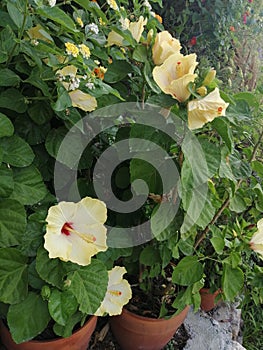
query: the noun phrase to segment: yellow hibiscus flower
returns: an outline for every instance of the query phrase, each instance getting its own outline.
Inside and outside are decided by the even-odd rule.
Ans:
[[[153,62],[154,60],[155,65],[159,65],[163,63],[168,57],[176,53],[180,53],[181,47],[179,40],[173,38],[171,34],[167,31],[162,31],[156,35],[155,41],[152,50]]]
[[[46,220],[47,221],[46,232],[44,236],[45,241],[44,246],[49,253],[49,258],[59,258],[64,261],[70,261],[84,266],[90,264],[91,258],[100,251],[107,251],[106,238],[106,228],[103,224],[105,223],[107,216],[106,206],[102,201],[88,197],[84,197],[79,203],[67,202],[61,202],[57,205],[50,207],[48,213]]]
[[[179,53],[171,55],[167,58],[161,66],[158,66],[153,69],[153,78],[158,85],[164,93],[169,94],[180,102],[183,102],[189,98],[190,94],[188,87],[189,83],[194,81],[197,76],[194,72],[196,65],[197,67],[198,62],[196,62],[196,54],[184,55]]]
[[[219,90],[220,89],[216,88],[205,97],[199,100],[193,100],[188,103],[188,127],[193,130],[201,127],[208,122],[210,122],[217,117],[225,116],[225,111],[229,104],[224,101],[220,96]]]
[[[254,233],[254,234],[250,242],[250,246],[252,250],[253,250],[262,256],[260,257],[263,258],[263,219],[262,219],[258,221],[257,225],[258,231]]]
[[[144,29],[144,27],[147,23],[147,17],[145,20],[143,16],[140,16],[138,21],[136,22],[131,22],[129,26],[129,30],[131,33],[134,39],[138,42],[139,42]]]
[[[143,16],[140,16],[139,20],[136,22],[129,22],[127,30],[128,29],[130,31],[134,39],[138,42],[139,42],[143,31],[145,26],[147,22],[147,19],[144,19]],[[111,31],[108,36],[107,41],[107,46],[117,45],[118,46],[122,46],[124,40],[122,36],[114,31]]]
[[[121,314],[123,306],[128,303],[132,295],[131,288],[127,280],[123,279],[123,275],[127,272],[126,271],[125,267],[115,266],[112,270],[108,271],[108,285],[106,293],[103,301],[98,309],[95,314],[97,316],[102,316],[108,313],[110,316],[117,315]]]

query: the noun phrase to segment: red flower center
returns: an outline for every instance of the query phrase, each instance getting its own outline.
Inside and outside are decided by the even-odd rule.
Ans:
[[[73,230],[72,223],[70,223],[66,222],[63,226],[61,230],[61,233],[67,236],[71,235],[70,234],[70,230]]]

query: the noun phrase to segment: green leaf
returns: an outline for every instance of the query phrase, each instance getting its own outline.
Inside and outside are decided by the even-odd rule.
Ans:
[[[66,291],[60,292],[59,290],[55,289],[54,288],[51,293],[50,297],[48,301],[48,306],[49,312],[52,318],[59,324],[65,327],[70,317],[77,311],[78,305],[77,301],[74,295],[68,291]]]
[[[238,294],[241,290],[244,284],[244,275],[241,269],[239,268],[234,268],[230,265],[228,264],[224,264],[223,269],[222,284],[222,288],[225,296],[228,301],[233,301],[234,299]]]
[[[7,3],[7,9],[10,16],[13,21],[17,27],[19,29],[23,28],[23,25],[26,28],[30,27],[32,24],[31,18],[30,16],[26,16],[26,20],[24,24],[25,10],[25,6],[23,1],[21,0],[9,0]]]
[[[261,177],[263,177],[263,163],[260,161],[254,160],[251,164],[253,171],[257,172],[257,175]]]
[[[234,176],[235,176],[236,179],[246,179],[250,177],[251,173],[251,168],[248,162],[243,161],[238,151],[236,150],[234,153],[229,156],[230,165]]]
[[[26,298],[28,291],[28,287],[27,280],[28,282],[27,267],[27,258],[19,252],[21,251],[14,248],[0,248],[0,267],[1,265],[0,274],[0,301],[10,304],[14,304]]]
[[[53,112],[48,103],[41,101],[42,102],[37,102],[32,104],[28,109],[28,114],[33,121],[38,125],[42,125],[48,122],[53,116]]]
[[[115,83],[121,80],[127,76],[127,75],[133,71],[132,67],[129,62],[123,61],[113,61],[113,62],[108,68],[106,73],[105,74],[104,81],[107,83]]]
[[[55,158],[56,158],[60,145],[64,138],[68,132],[68,128],[67,130],[65,127],[61,127],[57,129],[53,129],[48,133],[45,144],[46,149],[51,156]]]
[[[178,243],[178,247],[183,254],[187,256],[192,255],[194,251],[194,236],[191,236],[184,239],[181,238]]]
[[[199,141],[201,146],[204,153],[205,158],[207,167],[207,176],[210,178],[214,176],[218,170],[220,166],[221,158],[221,154],[220,150],[217,145],[213,143],[208,141],[205,139],[199,138],[198,141]]]
[[[24,207],[18,202],[14,200],[10,199],[5,199],[0,201],[0,247],[4,247],[13,246],[20,244],[21,240],[26,228],[26,215]]]
[[[28,271],[29,277],[28,275],[29,283],[30,287],[32,287],[37,290],[41,291],[42,287],[47,284],[42,280],[36,270],[36,260],[33,260],[31,264],[29,266]]]
[[[5,87],[9,86],[13,86],[17,85],[20,81],[20,77],[11,70],[7,68],[2,68],[0,71],[0,86],[5,86]]]
[[[8,24],[7,27],[1,30],[0,35],[0,63],[2,63],[6,62],[8,58],[11,54],[14,56],[18,53],[19,49],[19,47],[16,42],[16,36]]]
[[[187,212],[184,218],[184,221],[181,227],[181,232],[182,234],[188,231],[195,223],[202,228],[205,228],[207,224],[211,221],[215,213],[215,209],[209,197],[208,187],[206,183],[203,184],[197,187],[193,188],[193,183],[191,179],[191,174],[187,174],[191,171],[190,167],[187,167],[187,161],[185,161],[182,169],[181,178],[180,196],[182,200],[184,210]]]
[[[86,146],[85,143],[85,138],[82,137],[80,131],[76,132],[76,130],[72,132],[64,127],[61,127],[57,129],[52,129],[47,136],[45,145],[48,152],[51,156],[55,158],[61,163],[72,169],[76,168],[81,157],[80,167],[83,167],[85,161],[89,161],[85,164],[88,166],[89,162],[92,161],[92,155],[89,148],[85,151]],[[65,141],[63,145],[64,146],[59,150],[61,144],[65,137],[67,137],[67,142],[69,145],[74,144],[74,147],[66,147]],[[60,151],[58,155],[58,150]]]
[[[154,92],[158,94],[161,93],[161,89],[159,87],[155,82],[152,77],[152,68],[148,61],[146,61],[144,66],[143,73],[145,79],[147,83],[152,90]]]
[[[24,113],[27,109],[26,99],[25,98],[18,89],[12,88],[10,88],[0,93],[0,107],[4,108],[9,109],[18,113]]]
[[[24,81],[24,82],[34,86],[41,90],[44,95],[45,96],[50,97],[51,95],[49,91],[49,87],[48,84],[43,81],[42,70],[39,69],[39,67],[35,67],[31,72],[30,76]]]
[[[8,324],[13,340],[17,343],[21,343],[32,339],[42,332],[47,326],[50,320],[50,316],[48,311],[47,302],[43,301],[42,297],[38,294],[33,292],[29,292],[27,298],[23,301],[15,305],[11,305],[8,312],[7,319]]]
[[[229,209],[232,211],[239,213],[241,213],[245,211],[247,207],[246,203],[241,193],[240,194],[238,190],[230,200]]]
[[[233,174],[232,169],[229,162],[229,151],[226,147],[222,147],[221,152],[221,162],[219,172],[219,176],[223,178],[227,178],[233,181],[236,181],[236,179],[234,175]]]
[[[11,136],[13,135],[14,131],[14,127],[12,123],[9,118],[4,115],[5,114],[0,113],[0,137]]]
[[[28,117],[23,115],[24,116],[18,116],[15,121],[16,133],[27,142],[31,145],[35,145],[40,144],[45,141],[47,135],[50,129],[50,125],[51,124],[47,123],[41,126],[36,124]]]
[[[147,162],[141,159],[133,158],[130,164],[130,168],[131,182],[135,181],[135,180],[139,179],[143,180],[142,186],[138,185],[137,184],[136,191],[140,195],[144,194],[153,193],[158,194],[162,194],[162,181],[159,174],[157,169],[154,166]],[[147,186],[144,185],[147,184]]]
[[[224,118],[215,118],[212,123],[213,126],[221,137],[222,139],[225,143],[228,148],[229,152],[232,152],[234,146],[233,142],[233,138],[230,126]]]
[[[161,260],[159,250],[158,250],[152,246],[146,246],[142,251],[140,255],[140,263],[145,265],[148,266],[152,266],[157,263],[160,264]]]
[[[202,264],[198,261],[198,257],[194,256],[187,256],[182,259],[174,269],[172,276],[172,279],[173,283],[180,284],[178,285],[188,286],[202,279],[203,275],[203,268]]]
[[[68,275],[68,278],[71,282],[69,289],[75,296],[79,304],[79,310],[85,313],[90,314],[94,314],[99,307],[104,298],[107,289],[108,279],[108,273],[105,266],[101,261],[92,258],[91,264],[87,266],[78,268],[76,271],[72,272]]]
[[[225,245],[224,237],[220,229],[215,226],[211,226],[210,229],[212,233],[212,237],[210,240],[217,254],[222,254],[224,249]]]
[[[81,312],[77,312],[71,316],[68,320],[66,325],[65,326],[59,325],[61,324],[55,323],[55,325],[53,327],[54,332],[59,336],[63,337],[67,337],[71,336],[72,333],[75,326],[82,321],[83,317],[83,315]]]
[[[138,45],[135,49],[132,56],[133,59],[139,62],[146,62],[148,60],[147,53],[147,48],[143,45]]]
[[[6,198],[10,196],[14,189],[13,173],[12,169],[9,168],[4,165],[0,166],[0,198]]]
[[[31,166],[23,168],[13,168],[14,186],[14,190],[11,197],[19,202],[24,205],[32,205],[38,202],[44,198],[47,194],[47,190],[43,181],[40,173],[35,166],[31,165]]]
[[[78,31],[76,28],[75,24],[71,17],[67,15],[65,11],[61,10],[60,8],[56,6],[52,7],[48,6],[44,6],[37,8],[36,11],[39,15],[47,18],[59,24],[63,27],[69,32],[77,33]]]
[[[66,265],[67,264],[69,267],[73,265],[72,269],[73,268],[78,266],[68,263],[66,263],[61,260],[57,258],[58,259],[50,259],[48,255],[48,253],[44,248],[40,247],[38,250],[36,260],[36,269],[41,278],[44,280],[48,283],[56,287],[61,289],[64,285],[64,276],[65,276],[67,272]]]
[[[90,2],[91,1],[87,2],[86,0],[74,0],[75,2],[85,9],[92,13],[95,17],[99,18],[101,17],[103,21],[103,22],[107,22],[107,18],[105,14],[100,8],[97,4],[98,3]]]
[[[238,104],[238,100],[245,100],[248,104],[249,106],[254,107],[258,107],[258,102],[256,97],[254,93],[250,92],[240,92],[236,94],[235,93],[234,97]]]
[[[72,102],[67,90],[62,86],[58,86],[58,98],[56,102],[52,107],[54,111],[58,112],[63,111],[67,108],[72,106]]]
[[[155,207],[151,217],[151,229],[152,233],[157,240],[161,241],[167,239],[172,235],[176,235],[180,227],[180,223],[179,223],[174,219],[177,212],[177,206],[170,202],[165,202],[167,203],[162,203],[161,207],[160,205],[159,205]]]
[[[31,214],[28,218],[26,230],[22,237],[21,250],[26,256],[35,256],[37,255],[37,251],[40,245],[43,244],[43,237],[45,228],[44,225],[45,220],[47,215],[47,211],[39,209],[36,213]]]
[[[1,138],[0,141],[0,147],[2,147],[3,151],[3,161],[11,165],[18,167],[25,167],[29,165],[33,162],[34,156],[34,154],[31,148],[23,139],[16,135],[12,135],[14,136]]]

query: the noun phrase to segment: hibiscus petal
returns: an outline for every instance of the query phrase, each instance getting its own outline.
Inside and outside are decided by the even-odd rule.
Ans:
[[[114,31],[111,31],[108,36],[107,41],[107,45],[105,46],[113,46],[111,45],[122,46],[123,44],[123,40],[124,40],[122,36]]]
[[[97,102],[95,98],[89,94],[85,93],[78,89],[72,91],[71,92],[70,90],[69,95],[71,99],[73,108],[74,107],[77,107],[85,111],[89,112],[95,110],[97,106]]]
[[[181,48],[180,41],[174,38],[173,38],[171,34],[167,31],[162,31],[156,35],[155,41],[152,50],[153,60],[155,64],[155,65],[159,65],[163,63],[167,58],[173,54],[178,53],[180,52]]]
[[[138,21],[136,22],[131,22],[129,26],[129,30],[131,33],[134,39],[138,42],[139,42],[143,31],[145,26],[147,22],[147,19],[143,19],[145,18],[142,16],[140,16]]]
[[[59,234],[58,236],[57,232],[54,232],[54,233],[50,231],[50,233],[46,234],[45,233],[44,240],[45,240],[44,247],[49,253],[49,258],[59,258],[65,260],[63,261],[68,261],[72,250],[72,244],[67,238],[67,236]]]

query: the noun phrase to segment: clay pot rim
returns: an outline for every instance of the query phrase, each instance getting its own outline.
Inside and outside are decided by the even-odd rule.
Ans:
[[[46,344],[51,343],[55,341],[58,343],[60,342],[64,342],[64,338],[65,339],[78,334],[82,332],[85,328],[89,328],[90,323],[96,319],[97,319],[97,316],[93,315],[88,315],[90,316],[88,320],[84,323],[84,325],[75,331],[68,337],[59,337],[51,339],[45,340],[28,340],[25,342],[30,343],[35,343],[33,344],[41,343]],[[0,323],[1,322],[3,327],[5,327],[9,332],[9,330],[4,323],[2,319],[0,319]],[[19,345],[18,343],[17,345]]]
[[[190,309],[190,305],[186,305],[185,307],[179,314],[172,317],[168,319],[162,318],[155,318],[138,315],[136,313],[132,312],[125,308],[122,309],[122,313],[133,316],[133,317],[138,319],[141,320],[147,320],[147,322],[153,322],[151,323],[162,322],[166,322],[175,317],[179,316],[180,314],[181,313],[189,310]]]
[[[219,294],[223,294],[223,290],[220,288],[219,288],[214,292],[211,293],[210,290],[210,288],[201,288],[200,291],[200,293],[211,295],[215,295],[217,296]]]

